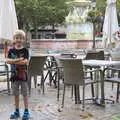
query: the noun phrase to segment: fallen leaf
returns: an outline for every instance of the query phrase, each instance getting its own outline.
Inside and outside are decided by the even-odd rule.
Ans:
[[[82,114],[79,116],[83,119],[85,119],[89,117],[88,114]]]
[[[113,98],[112,94],[110,97],[111,98]]]
[[[94,116],[90,113],[88,113],[89,118],[90,117],[92,117]]]
[[[90,118],[88,117],[92,117],[94,116],[90,113],[83,113],[85,114],[81,114],[80,117],[83,119]]]

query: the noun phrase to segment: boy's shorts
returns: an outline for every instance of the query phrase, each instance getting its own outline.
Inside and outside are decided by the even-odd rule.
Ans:
[[[19,96],[20,95],[20,91],[23,96],[27,96],[28,94],[28,85],[27,81],[16,81],[12,82],[12,91],[14,96]]]

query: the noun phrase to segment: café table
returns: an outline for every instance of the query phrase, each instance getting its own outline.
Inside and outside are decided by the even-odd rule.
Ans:
[[[44,56],[49,57],[56,56],[60,56],[60,54],[59,53],[55,53],[54,55],[54,53],[52,54],[40,53],[36,53],[30,56]]]
[[[104,74],[105,68],[115,66],[120,65],[120,61],[115,61],[101,60],[83,60],[83,64],[84,66],[88,66],[94,68],[99,68],[100,69],[100,73],[101,85],[101,98],[100,102],[103,103],[105,103],[106,98],[105,100],[104,89]]]

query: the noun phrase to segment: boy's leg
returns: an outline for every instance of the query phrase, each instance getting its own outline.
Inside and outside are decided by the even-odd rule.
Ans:
[[[12,83],[13,97],[14,95],[15,108],[16,109],[14,113],[12,115],[11,113],[10,119],[16,119],[20,117],[19,106],[19,83],[20,82],[16,81]]]
[[[19,81],[16,81],[12,83],[13,94],[15,103],[15,108],[18,109],[19,109]]]
[[[14,97],[15,101],[15,108],[18,109],[19,109],[19,96],[16,96]]]
[[[26,82],[21,82],[21,90],[23,97],[25,110],[24,111],[23,117],[22,115],[23,120],[25,119],[29,119],[30,117],[29,111],[28,108],[28,83]]]
[[[25,109],[28,109],[28,84],[25,80],[25,82],[21,82],[21,94],[23,95],[24,105]]]
[[[28,96],[23,96],[24,104],[25,109],[28,109]]]

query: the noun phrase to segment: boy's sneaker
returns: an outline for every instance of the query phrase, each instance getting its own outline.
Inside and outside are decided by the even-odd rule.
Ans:
[[[25,111],[22,117],[22,120],[29,120],[30,118],[30,113]]]
[[[18,119],[20,117],[20,113],[16,111],[14,113],[10,115],[10,119]]]

